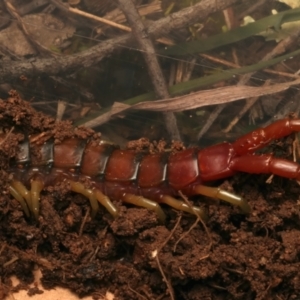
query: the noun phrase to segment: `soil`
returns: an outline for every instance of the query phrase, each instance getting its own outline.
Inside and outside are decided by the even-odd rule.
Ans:
[[[0,200],[0,233],[1,246],[0,253],[1,299],[9,293],[18,289],[27,289],[30,296],[43,292],[38,288],[29,288],[30,283],[34,282],[34,271],[38,265],[42,275],[41,281],[44,289],[52,289],[59,286],[67,288],[81,297],[91,295],[96,299],[103,299],[108,291],[117,299],[182,299],[186,300],[209,299],[299,299],[300,287],[300,228],[299,185],[293,181],[275,177],[267,184],[268,176],[240,174],[218,183],[222,188],[236,193],[244,197],[253,209],[250,215],[244,215],[236,208],[218,201],[199,198],[193,199],[194,203],[204,206],[208,210],[209,219],[205,226],[191,215],[184,214],[164,206],[167,217],[166,224],[159,224],[156,215],[151,211],[114,202],[121,211],[121,216],[114,220],[103,208],[93,220],[89,214],[90,209],[87,199],[77,194],[67,192],[59,186],[48,188],[42,192],[40,204],[40,215],[38,220],[26,218],[18,202],[10,196],[7,190],[11,176],[9,166],[9,160],[18,153],[18,144],[25,135],[43,133],[43,136],[54,136],[57,140],[72,135],[95,138],[95,133],[88,129],[73,129],[69,122],[56,123],[53,119],[33,110],[27,102],[24,102],[13,92],[8,100],[0,102],[0,117],[3,130],[8,130],[7,138],[1,142],[1,179],[2,192]],[[15,275],[22,283],[13,289],[10,277]],[[285,156],[289,155],[289,144]]]

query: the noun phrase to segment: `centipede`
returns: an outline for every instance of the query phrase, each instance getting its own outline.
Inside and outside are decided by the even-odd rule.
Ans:
[[[9,159],[7,171],[10,174],[8,188],[10,195],[19,202],[26,216],[38,219],[40,198],[45,188],[63,181],[68,184],[70,191],[81,194],[89,200],[92,218],[96,216],[100,206],[104,207],[114,218],[118,218],[119,212],[112,200],[116,200],[155,211],[160,222],[164,222],[166,217],[162,205],[168,205],[175,209],[196,215],[207,221],[206,212],[200,206],[190,205],[179,198],[182,194],[188,197],[199,195],[221,200],[239,207],[242,213],[249,214],[252,209],[244,198],[208,184],[217,180],[232,176],[238,172],[245,172],[254,174],[269,173],[288,178],[300,180],[300,165],[295,162],[275,157],[271,154],[257,154],[256,151],[268,145],[272,141],[289,135],[294,132],[300,131],[300,119],[281,119],[266,127],[257,129],[246,134],[232,143],[224,142],[206,148],[192,147],[176,152],[148,153],[130,149],[122,149],[118,146],[96,138],[94,132],[86,130],[89,134],[79,136],[79,128],[73,130],[73,136],[67,136],[58,141],[49,129],[59,125],[53,120],[45,126],[46,132],[25,132],[17,143],[17,152]],[[18,97],[14,97],[7,100],[0,100],[0,110],[2,120],[8,120],[18,128],[22,125],[26,127],[22,122],[22,118],[34,111],[29,104]],[[12,108],[17,104],[25,109],[23,113],[18,112],[18,117],[13,113],[13,109],[7,109],[7,105]],[[0,137],[0,143],[3,148],[8,137],[8,133],[4,130]],[[89,180],[88,188],[84,183],[85,179]]]

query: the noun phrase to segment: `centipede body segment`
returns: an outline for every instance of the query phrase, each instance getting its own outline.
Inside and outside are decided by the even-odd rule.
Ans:
[[[215,187],[206,186],[206,183],[231,176],[237,172],[260,173],[270,173],[289,178],[300,179],[300,167],[297,163],[274,157],[270,155],[258,155],[254,152],[269,144],[272,140],[281,138],[295,132],[300,131],[300,120],[282,119],[264,128],[258,129],[243,136],[231,144],[226,142],[202,149],[195,147],[172,153],[160,153],[152,154],[131,150],[123,150],[116,146],[102,141],[96,141],[92,138],[67,138],[56,144],[51,137],[39,145],[32,136],[25,136],[24,140],[19,143],[19,151],[17,156],[11,160],[9,172],[13,175],[9,187],[10,194],[20,203],[26,215],[38,218],[40,194],[46,186],[52,186],[61,181],[66,181],[69,185],[71,191],[84,195],[90,201],[92,216],[96,215],[100,205],[105,207],[114,218],[119,214],[117,209],[111,200],[114,199],[150,209],[156,212],[160,220],[164,222],[165,214],[160,204],[166,204],[176,209],[199,215],[203,220],[207,218],[204,210],[196,206],[191,206],[179,199],[180,192],[188,197],[196,195],[203,195],[225,201],[231,204],[239,206],[244,213],[250,213],[250,208],[246,200],[238,196]],[[88,178],[90,183],[88,187],[83,184],[82,178]],[[0,138],[0,143],[6,138],[4,133]],[[34,158],[31,151],[35,149]]]

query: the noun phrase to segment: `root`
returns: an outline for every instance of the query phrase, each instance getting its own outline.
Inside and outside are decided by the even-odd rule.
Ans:
[[[170,282],[167,278],[162,268],[158,257],[158,253],[156,249],[152,254],[155,259],[158,266],[160,272],[163,278],[163,280],[166,284],[170,295],[170,299],[173,300],[175,300],[174,291],[172,286]]]
[[[182,214],[180,214],[175,225],[167,238],[163,244],[157,249],[152,252],[152,257],[155,258],[157,265],[161,274],[163,278],[163,280],[166,284],[169,291],[170,297],[171,300],[175,300],[173,287],[172,286],[170,282],[167,278],[164,272],[160,263],[158,255],[160,252],[169,241],[174,234],[177,228],[180,223],[182,216]]]
[[[182,212],[180,212],[181,214],[179,215],[175,225],[167,238],[163,244],[156,250],[158,255],[159,251],[160,252],[169,241],[174,234],[177,228],[180,223],[182,216]]]
[[[193,224],[189,229],[188,231],[182,234],[175,244],[174,247],[173,251],[175,252],[176,250],[176,248],[179,242],[190,233],[192,229],[196,227],[196,225],[200,222],[202,225],[207,235],[209,240],[208,251],[209,252],[210,252],[212,245],[212,238],[210,233],[206,225],[199,214],[194,209],[194,212],[197,217],[196,221]],[[193,207],[189,202],[186,196],[180,191],[179,190],[179,194],[182,198],[185,203],[193,210]],[[209,255],[209,254],[206,255],[200,258],[200,260],[205,259],[210,256]]]
[[[128,285],[128,289],[134,293],[140,298],[138,299],[143,299],[147,300],[150,299],[142,295],[135,290],[133,289]]]
[[[85,223],[86,223],[87,219],[87,218],[89,215],[90,211],[90,207],[88,207],[85,215],[80,226],[78,234],[80,238],[80,236],[82,236],[83,231]]]

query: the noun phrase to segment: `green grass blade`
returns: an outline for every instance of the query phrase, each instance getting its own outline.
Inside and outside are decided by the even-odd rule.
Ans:
[[[207,38],[193,41],[173,46],[168,47],[163,50],[159,51],[160,54],[165,55],[184,55],[198,53],[203,53],[210,50],[239,41],[264,31],[268,30],[268,28],[272,28],[279,31],[282,24],[286,23],[300,20],[300,8],[298,8],[289,10],[273,15],[266,17],[255,22],[242,27],[237,28],[227,32],[218,34]]]

